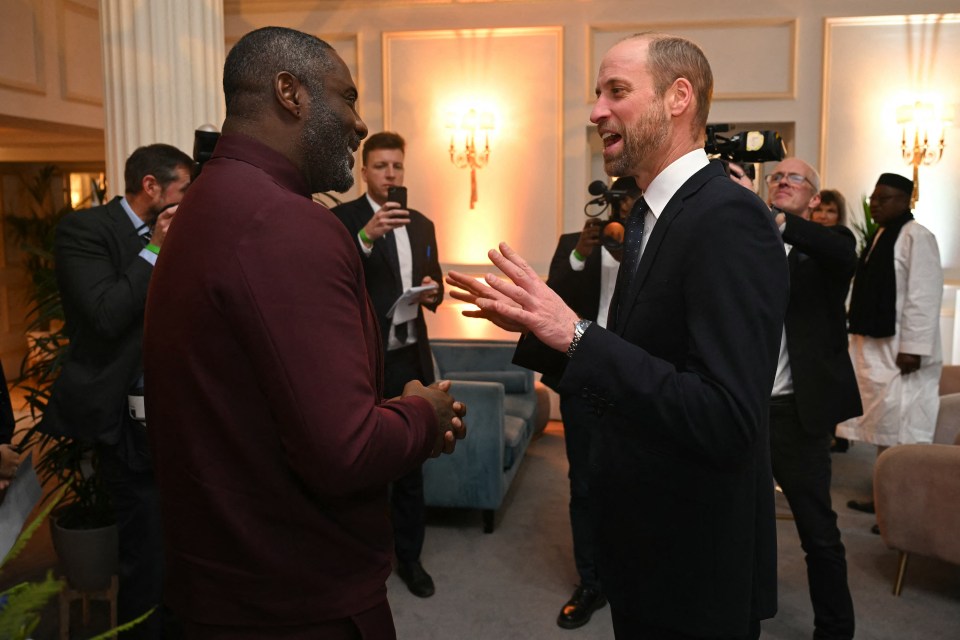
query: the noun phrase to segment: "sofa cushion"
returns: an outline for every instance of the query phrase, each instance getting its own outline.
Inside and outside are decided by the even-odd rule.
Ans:
[[[504,398],[504,413],[510,416],[519,417],[533,427],[536,421],[537,411],[537,402],[535,394],[506,394]]]
[[[509,415],[505,415],[504,420],[504,470],[509,470],[520,456],[524,446],[529,438],[529,427],[527,422],[520,418]]]
[[[466,381],[499,382],[504,385],[504,390],[506,394],[526,393],[530,391],[529,386],[530,375],[526,372],[520,371],[449,371],[442,377],[445,379]]]

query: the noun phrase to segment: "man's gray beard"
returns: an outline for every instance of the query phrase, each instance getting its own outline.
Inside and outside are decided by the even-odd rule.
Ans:
[[[641,117],[639,121],[627,128],[623,135],[624,149],[620,155],[605,162],[605,172],[611,176],[635,176],[644,159],[656,155],[666,144],[670,134],[667,117],[655,102]]]
[[[301,139],[305,153],[307,178],[312,193],[327,191],[345,192],[353,186],[354,178],[350,165],[350,148],[359,146],[359,139],[352,140],[357,134],[342,132],[342,125],[328,108],[318,101],[316,109],[312,110],[308,120],[305,124]]]

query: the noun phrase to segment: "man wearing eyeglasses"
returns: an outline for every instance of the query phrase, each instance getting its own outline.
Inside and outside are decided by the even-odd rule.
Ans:
[[[852,639],[854,632],[854,611],[848,585],[844,550],[830,496],[831,471],[830,448],[835,424],[862,412],[856,379],[847,349],[845,299],[856,264],[855,238],[844,226],[825,227],[810,221],[811,212],[819,203],[820,177],[810,165],[794,157],[783,160],[766,179],[770,200],[787,251],[790,276],[790,294],[770,408],[771,456],[774,476],[790,505],[806,557],[810,595],[814,613],[815,639]]]
[[[943,274],[937,241],[931,232],[914,220],[910,205],[914,182],[898,174],[884,173],[880,177],[870,198],[870,213],[880,228],[866,243],[856,270],[850,306],[851,356],[855,364],[865,409],[863,417],[838,426],[837,435],[878,445],[878,454],[890,446],[905,443],[931,443],[939,409],[939,380],[942,368],[939,320],[943,288]],[[850,500],[848,507],[873,514],[874,501]]]

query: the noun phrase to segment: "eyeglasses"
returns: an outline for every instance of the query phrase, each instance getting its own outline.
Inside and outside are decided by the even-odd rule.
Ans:
[[[812,186],[814,186],[810,180],[801,174],[777,172],[766,176],[766,182],[770,185],[776,184],[785,179],[792,185],[799,186],[806,182],[807,182]]]

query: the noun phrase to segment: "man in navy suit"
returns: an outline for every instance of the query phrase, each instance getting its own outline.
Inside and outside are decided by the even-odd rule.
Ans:
[[[830,446],[836,424],[862,413],[859,390],[848,350],[845,301],[857,260],[854,235],[843,225],[826,227],[810,221],[811,212],[820,202],[818,173],[804,161],[787,157],[766,177],[770,199],[787,249],[790,274],[790,294],[770,408],[771,452],[774,476],[790,505],[806,559],[810,595],[814,613],[815,640],[846,640],[853,638],[855,626],[853,604],[848,586],[845,553],[830,496],[831,472]]]
[[[719,162],[709,162],[703,148],[713,82],[709,64],[697,45],[678,37],[646,33],[623,38],[606,53],[601,63],[591,119],[603,141],[604,168],[609,175],[632,175],[643,190],[628,219],[624,252],[606,329],[580,317],[505,242],[489,256],[508,279],[487,275],[485,286],[466,275],[450,271],[447,281],[463,289],[451,295],[480,307],[464,315],[487,318],[504,328],[523,332],[515,359],[517,363],[560,376],[559,391],[581,395],[597,415],[591,453],[590,491],[599,577],[611,609],[617,638],[759,638],[760,621],[776,612],[776,541],[768,424],[768,407],[789,291],[788,271],[782,243],[767,206],[754,194],[730,180]]]
[[[192,179],[193,160],[179,149],[165,144],[155,144],[135,149],[125,165],[125,195],[100,206],[68,214],[57,226],[55,240],[56,272],[66,320],[64,331],[70,340],[62,370],[53,386],[40,428],[45,432],[95,443],[101,472],[111,494],[119,531],[119,620],[129,621],[161,603],[163,557],[158,496],[153,476],[145,428],[128,414],[128,394],[142,383],[142,336],[147,291],[153,269],[175,211]],[[161,615],[155,614],[123,636],[130,638],[161,638]]]
[[[403,203],[388,200],[388,187],[403,187],[405,142],[398,133],[380,132],[369,137],[363,144],[361,173],[368,191],[360,198],[335,207],[332,211],[344,224],[353,236],[363,261],[366,286],[376,312],[385,354],[384,371],[384,393],[387,398],[399,396],[407,382],[416,379],[427,385],[434,381],[432,359],[422,307],[435,311],[443,297],[442,278],[433,223],[419,211],[407,209]],[[412,593],[420,597],[430,597],[435,590],[432,578],[424,569],[420,561],[425,534],[425,513],[422,466],[418,466],[391,484],[391,510],[399,575]],[[417,300],[418,308],[415,319],[397,325],[388,313],[402,293],[413,286],[435,285],[435,288],[421,292]]]

